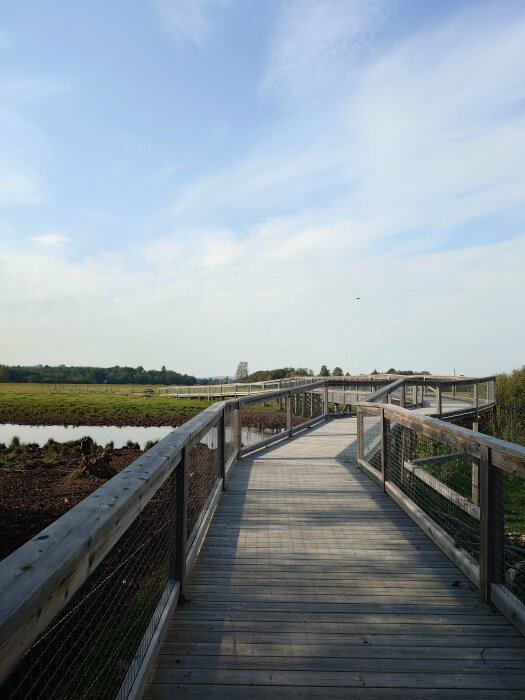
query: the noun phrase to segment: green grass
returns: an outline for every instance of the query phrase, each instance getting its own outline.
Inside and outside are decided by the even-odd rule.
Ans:
[[[210,404],[206,401],[191,399],[176,399],[157,395],[149,397],[144,395],[145,386],[125,387],[109,387],[105,385],[56,385],[0,383],[0,423],[39,424],[106,425],[177,425],[199,413]]]
[[[14,423],[36,425],[135,425],[139,426],[170,425],[176,426],[196,415],[213,403],[206,400],[192,399],[177,399],[161,395],[146,396],[143,391],[149,388],[142,385],[129,386],[89,385],[61,385],[0,383],[0,423]],[[278,401],[270,401],[246,407],[243,411],[254,412],[275,412],[278,408]]]

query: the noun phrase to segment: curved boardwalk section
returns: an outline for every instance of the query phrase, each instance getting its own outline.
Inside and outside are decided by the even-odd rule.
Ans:
[[[227,492],[223,495],[189,581],[188,602],[177,609],[158,658],[156,673],[145,695],[150,700],[173,698],[353,698],[374,699],[393,698],[474,698],[496,700],[525,698],[525,641],[501,615],[482,605],[469,581],[383,491],[355,467],[356,419],[332,420],[299,437],[240,461],[234,468]]]

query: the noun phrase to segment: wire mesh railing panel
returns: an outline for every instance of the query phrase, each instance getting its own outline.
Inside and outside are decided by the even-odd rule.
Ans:
[[[496,583],[501,583],[507,591],[511,593],[525,605],[525,482],[517,476],[498,470],[494,486],[496,490],[495,536],[495,575]]]
[[[482,382],[478,384],[478,406],[484,406],[492,402],[491,395],[491,386],[492,382],[488,381],[486,382]]]
[[[379,471],[381,470],[381,415],[374,416],[364,414],[362,419],[363,421],[363,458],[370,466]]]
[[[443,410],[446,412],[448,408],[451,411],[462,408],[462,405],[473,406],[475,403],[476,389],[474,384],[462,384],[458,385],[450,385],[443,388],[442,392]]]
[[[101,563],[74,595],[71,600],[34,643],[0,687],[0,697],[12,700],[112,700],[117,696],[124,698],[128,695],[173,587],[171,576],[175,546],[175,474],[172,474]]]
[[[489,402],[493,404],[496,400],[496,382],[495,380],[491,380],[488,384],[488,392]]]
[[[222,438],[219,428],[220,422],[216,421],[189,449],[188,460],[188,494],[187,517],[187,532],[189,537],[202,518],[205,505],[218,481],[221,477],[221,459],[220,442]]]
[[[229,462],[236,450],[235,431],[235,411],[231,408],[225,408],[224,417],[224,454],[226,465]]]
[[[456,547],[479,562],[480,527],[479,522],[479,462],[468,455],[455,453],[449,445],[427,437],[390,419],[387,423],[387,479],[393,483],[405,494],[445,532]]]
[[[241,441],[242,447],[247,447],[255,445],[259,442],[282,432],[286,430],[287,422],[287,398],[283,396],[278,398],[247,405],[241,407]]]

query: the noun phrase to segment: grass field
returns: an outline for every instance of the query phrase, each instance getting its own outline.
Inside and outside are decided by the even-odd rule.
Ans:
[[[143,385],[126,386],[120,385],[58,385],[15,383],[0,383],[0,423],[12,423],[26,425],[106,425],[157,426],[166,425],[176,427],[197,414],[213,403],[206,400],[190,399],[177,399],[156,394],[150,395],[144,392],[151,388]],[[277,409],[277,402],[271,401],[264,404],[258,404],[246,408],[242,413],[274,413]]]
[[[148,396],[144,394],[145,386],[99,385],[59,385],[0,383],[0,423],[13,423],[39,425],[67,424],[72,425],[138,425],[142,426],[169,425],[177,426],[198,413],[208,406],[210,402],[191,399],[176,399],[154,395]]]

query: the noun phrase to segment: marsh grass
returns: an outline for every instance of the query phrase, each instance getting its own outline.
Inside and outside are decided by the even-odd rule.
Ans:
[[[56,385],[0,383],[0,422],[39,425],[172,425],[179,425],[209,406],[209,402],[192,399],[176,399],[160,395],[149,396],[144,394],[144,387],[123,387],[122,391],[108,390],[106,385],[90,385],[87,391],[85,385],[64,385],[57,389]]]

